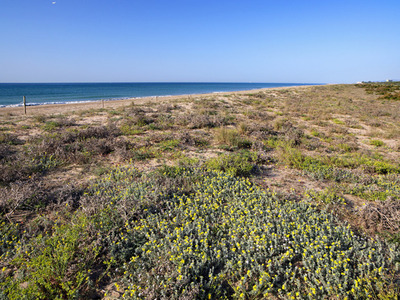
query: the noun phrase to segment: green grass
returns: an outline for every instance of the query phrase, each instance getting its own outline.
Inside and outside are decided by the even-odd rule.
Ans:
[[[369,143],[374,146],[379,147],[383,146],[384,145],[385,145],[383,141],[375,139],[374,140],[370,140],[370,141]]]
[[[334,118],[336,119],[331,120],[336,124],[341,125],[346,125],[344,124],[346,123],[341,120]]]

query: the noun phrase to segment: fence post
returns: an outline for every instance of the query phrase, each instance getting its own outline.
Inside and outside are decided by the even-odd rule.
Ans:
[[[23,100],[24,112],[26,116],[26,96],[23,96]]]

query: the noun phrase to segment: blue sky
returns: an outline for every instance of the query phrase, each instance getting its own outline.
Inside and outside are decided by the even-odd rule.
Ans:
[[[320,1],[222,0],[8,0],[0,0],[0,82],[156,82],[160,81],[197,82],[262,82],[347,83],[366,80],[400,79],[400,0],[358,1]]]

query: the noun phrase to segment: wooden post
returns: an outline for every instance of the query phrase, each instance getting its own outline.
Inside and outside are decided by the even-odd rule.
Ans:
[[[23,100],[24,112],[26,116],[26,98],[27,97],[23,96]]]
[[[104,99],[102,99],[102,108],[104,108]]]

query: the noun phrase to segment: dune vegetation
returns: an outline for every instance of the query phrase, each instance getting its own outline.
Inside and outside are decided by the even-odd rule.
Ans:
[[[67,111],[63,114],[33,114],[23,115],[0,112],[0,299],[69,299],[73,298],[193,299],[398,299],[400,290],[400,83],[391,82],[280,88],[257,91],[161,98],[150,101],[129,100],[126,106],[113,107],[112,102],[98,109]]]

